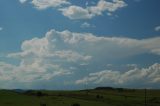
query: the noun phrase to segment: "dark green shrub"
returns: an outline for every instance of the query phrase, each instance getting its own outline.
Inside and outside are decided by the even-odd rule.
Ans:
[[[74,103],[70,106],[80,106],[80,104],[78,103]]]
[[[36,95],[39,97],[43,96],[42,92],[40,91],[38,91]]]
[[[40,106],[48,106],[46,104],[42,103],[41,102]]]

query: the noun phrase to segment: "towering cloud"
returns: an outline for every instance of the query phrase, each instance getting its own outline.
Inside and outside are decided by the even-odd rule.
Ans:
[[[17,53],[11,53],[7,56],[10,58],[15,58],[20,60],[20,63],[17,65],[10,64],[8,63],[0,62],[1,69],[0,70],[0,81],[10,81],[25,82],[48,81],[58,77],[59,76],[69,75],[72,76],[76,76],[76,73],[82,73],[81,67],[86,67],[90,69],[96,65],[98,67],[102,67],[100,64],[107,63],[109,59],[116,60],[134,56],[140,54],[151,53],[155,55],[160,55],[160,37],[155,38],[143,39],[141,40],[128,38],[110,37],[99,37],[90,33],[79,33],[71,32],[67,30],[60,32],[53,29],[47,32],[45,36],[41,38],[32,38],[34,39],[24,41],[21,46],[21,51]],[[132,70],[129,70],[125,72],[116,71],[112,70],[108,70],[105,66],[103,69],[106,68],[104,71],[98,70],[90,70],[91,73],[86,77],[82,79],[76,81],[77,84],[88,83],[108,83],[112,82],[115,84],[119,84],[134,83],[135,79],[137,81],[141,80],[145,83],[156,83],[160,81],[159,76],[160,69],[159,64],[155,64],[147,68],[143,68],[141,69],[134,66]]]

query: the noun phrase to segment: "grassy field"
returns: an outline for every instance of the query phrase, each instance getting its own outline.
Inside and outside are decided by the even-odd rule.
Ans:
[[[49,91],[45,90],[37,91],[34,90],[21,93],[13,91],[14,90],[0,90],[0,106],[40,106],[40,104],[47,104],[42,106],[145,106],[145,101],[144,90],[139,90],[115,89],[113,90],[92,90],[72,91]],[[146,100],[147,106],[160,106],[160,90],[147,90],[147,96]]]

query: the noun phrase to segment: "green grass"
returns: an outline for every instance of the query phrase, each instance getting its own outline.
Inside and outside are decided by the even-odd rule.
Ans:
[[[144,106],[144,90],[125,90],[121,91],[115,90],[98,90],[80,91],[49,91],[45,90],[41,91],[42,93],[47,95],[38,97],[37,94],[38,91],[32,91],[29,93],[17,93],[13,91],[5,90],[0,90],[0,106],[40,106],[40,103],[44,103],[48,105],[46,106],[71,106],[71,104],[77,103],[81,105],[79,106]],[[160,90],[147,90],[147,106],[160,106]]]

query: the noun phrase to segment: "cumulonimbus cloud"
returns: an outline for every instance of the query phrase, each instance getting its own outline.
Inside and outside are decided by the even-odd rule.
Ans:
[[[112,56],[112,58],[121,58],[146,53],[150,53],[154,54],[159,55],[159,51],[160,47],[159,48],[160,42],[160,37],[139,40],[137,39],[128,38],[116,37],[99,37],[90,33],[77,33],[71,32],[67,30],[60,32],[55,30],[51,30],[42,38],[32,38],[34,39],[24,41],[21,46],[22,52],[18,53],[13,53],[8,56],[17,57],[19,57],[24,58],[28,56],[47,57],[58,57],[61,59],[66,59],[64,60],[75,62],[81,60],[94,60],[96,57],[101,58],[108,58]]]
[[[45,36],[41,38],[32,38],[34,39],[24,41],[21,46],[21,51],[17,53],[12,53],[8,54],[8,58],[12,58],[19,59],[20,63],[17,65],[1,62],[0,65],[2,66],[0,72],[0,80],[2,81],[11,80],[9,81],[32,82],[41,80],[45,81],[54,79],[55,77],[67,75],[77,75],[73,73],[80,72],[79,67],[85,66],[89,69],[94,65],[98,66],[103,63],[108,63],[108,59],[118,60],[119,59],[123,59],[129,57],[136,56],[136,55],[148,53],[160,56],[160,37],[151,38],[145,39],[140,39],[142,40],[137,39],[117,37],[109,37],[105,36],[103,37],[99,37],[90,33],[77,33],[66,30],[61,32],[57,31],[53,29],[47,32]],[[121,73],[118,71],[109,71],[106,69],[105,71],[99,72],[94,71],[94,72],[88,76],[90,77],[86,80],[92,80],[96,82],[102,82],[108,78],[111,78],[108,76],[113,76],[112,80],[117,81],[116,78],[125,77],[118,83],[126,83],[125,79],[132,80],[133,76],[138,77],[139,75],[133,73],[138,73],[143,74],[149,72],[151,76],[153,74],[157,77],[149,79],[149,75],[146,75],[150,82],[155,82],[159,81],[157,76],[159,72],[159,67],[158,69],[159,64],[155,64],[147,69],[138,69],[136,68],[125,73]],[[103,76],[100,81],[96,78],[101,72],[105,76]],[[78,81],[78,83],[83,82],[84,78],[83,80]],[[132,75],[130,74],[127,73],[132,73]]]

